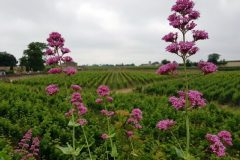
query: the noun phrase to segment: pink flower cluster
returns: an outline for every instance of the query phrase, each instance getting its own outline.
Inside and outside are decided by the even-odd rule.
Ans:
[[[63,71],[66,75],[70,76],[76,74],[77,73],[77,69],[73,67],[68,67],[63,70]]]
[[[208,39],[208,33],[204,31],[200,30],[194,30],[193,29],[197,26],[195,22],[193,21],[197,19],[200,17],[200,13],[198,11],[194,10],[194,2],[191,0],[177,0],[175,5],[172,8],[173,14],[172,14],[168,17],[169,23],[169,24],[175,28],[179,29],[183,34],[185,34],[190,30],[192,30],[193,38],[193,41],[182,41],[178,42],[177,39],[178,39],[178,35],[179,34],[170,32],[169,34],[165,35],[162,39],[167,42],[171,42],[171,44],[166,47],[166,51],[176,54],[182,57],[189,57],[195,54],[199,51],[199,48],[195,46],[195,42],[199,40],[203,40]]]
[[[95,102],[98,104],[102,104],[105,105],[105,109],[103,109],[100,111],[102,115],[108,118],[108,120],[116,114],[114,113],[116,112],[107,110],[107,102],[111,103],[112,101],[113,103],[113,99],[114,98],[110,97],[110,92],[111,92],[109,87],[105,85],[100,85],[97,89],[96,91],[99,97],[97,98]],[[105,140],[111,138],[108,134],[104,133],[100,135],[101,139]]]
[[[191,90],[188,92],[188,96],[187,96],[189,101],[192,108],[200,107],[204,107],[206,105],[206,101],[203,97],[202,99],[203,94],[201,92],[193,90]],[[169,98],[169,101],[175,109],[179,110],[184,108],[185,106],[185,99],[186,97],[185,92],[181,91],[178,92],[179,97],[177,97],[173,96]]]
[[[110,94],[110,90],[108,86],[102,85],[98,87],[97,92],[97,93],[100,98],[97,98],[95,102],[98,104],[103,104],[105,101],[105,103],[107,102],[111,102],[109,103],[113,102],[113,98],[109,96]],[[101,112],[101,114],[107,117],[111,117],[114,116],[115,112],[114,111],[110,111],[106,109],[102,109]]]
[[[72,94],[71,99],[71,103],[73,106],[73,108],[72,108],[67,112],[65,114],[66,117],[70,117],[73,116],[74,113],[77,112],[78,119],[77,122],[79,125],[83,126],[87,124],[87,120],[81,117],[86,114],[88,110],[86,106],[83,104],[83,100],[81,94],[79,92],[75,92],[73,93]],[[82,88],[80,86],[76,85],[72,85],[71,87],[74,91],[78,91]]]
[[[200,30],[194,30],[192,31],[193,33],[193,37],[194,41],[203,40],[210,38],[208,37],[208,33],[204,31]]]
[[[61,48],[61,52],[64,54],[69,53],[71,51],[67,48]]]
[[[48,48],[45,53],[46,57],[47,55],[50,56],[55,54],[54,51],[49,48]]]
[[[54,57],[49,57],[46,62],[46,64],[50,65],[57,64],[58,64],[58,63],[61,59],[61,57],[60,56],[56,56]]]
[[[63,47],[64,45],[64,38],[62,38],[61,34],[60,34],[57,32],[52,32],[49,36],[48,40],[47,38],[48,44],[49,46],[54,47]]]
[[[103,99],[99,98],[97,98],[95,102],[98,104],[102,104],[103,103]]]
[[[140,125],[140,121],[141,121],[143,117],[142,116],[142,111],[138,108],[134,108],[131,113],[130,116],[127,121],[128,124],[132,124],[136,129],[140,129],[143,127]]]
[[[133,136],[134,134],[134,132],[132,131],[126,131],[127,137],[129,138]]]
[[[62,69],[60,68],[53,68],[49,69],[48,73],[51,74],[58,74],[62,72]]]
[[[101,111],[102,115],[109,117],[112,117],[115,113],[113,111],[109,111],[104,109],[102,110]]]
[[[138,108],[134,108],[131,113],[129,118],[127,120],[127,124],[128,124],[134,128],[136,129],[140,129],[143,127],[140,125],[140,121],[141,121],[143,117],[142,116],[142,111]],[[134,135],[134,131],[132,130],[126,130],[126,134],[128,138],[130,138]]]
[[[174,33],[170,32],[170,33],[166,35],[161,39],[167,42],[176,42],[176,41],[178,37],[178,33]]]
[[[217,67],[214,63],[201,61],[198,63],[198,66],[205,75],[208,74],[212,73],[217,71]]]
[[[169,24],[175,28],[177,28],[181,30],[187,29],[186,26],[191,22],[190,24],[195,20],[199,18],[200,17],[200,13],[197,11],[193,9],[194,5],[194,2],[191,0],[177,0],[175,5],[172,7],[172,11],[176,12],[169,16],[168,21],[169,19]]]
[[[33,139],[32,134],[32,129],[29,129],[25,134],[19,143],[18,142],[19,148],[15,151],[23,156],[21,159],[22,160],[26,160],[34,158],[34,159],[38,157],[39,153],[39,149],[40,141],[38,137],[34,137]]]
[[[83,89],[78,85],[71,85],[71,88],[75,91],[81,91]]]
[[[59,89],[57,85],[56,84],[52,84],[48,86],[45,88],[45,92],[46,91],[49,96],[50,94],[50,96],[55,94],[59,92]]]
[[[161,75],[170,73],[174,74],[174,73],[176,70],[178,66],[178,63],[174,61],[173,63],[169,63],[161,66],[159,68],[156,72],[157,74],[161,74]]]
[[[170,119],[165,119],[167,120],[162,120],[157,123],[156,128],[160,129],[161,130],[165,131],[169,129],[175,125],[177,123],[175,121]]]
[[[170,44],[170,45],[166,47],[166,51],[169,51],[167,52],[178,54],[179,48],[179,47],[178,43],[174,43]]]
[[[195,46],[195,43],[193,42],[182,42],[182,41],[178,43],[173,43],[166,47],[166,50],[171,53],[179,54],[179,51],[182,55],[186,55],[190,56],[196,54],[197,51],[199,51],[199,48]]]
[[[74,94],[73,92],[71,99],[71,103],[76,106],[82,103],[82,98],[80,93],[76,92]]]
[[[220,131],[217,135],[209,134],[206,135],[206,139],[211,143],[210,148],[211,150],[216,156],[221,157],[225,156],[227,154],[225,153],[226,147],[234,145],[232,143],[232,137],[230,132],[226,131]]]
[[[84,106],[83,103],[79,103],[81,104],[77,105],[78,113],[78,115],[82,115],[86,114],[88,110],[87,107]]]
[[[86,119],[79,119],[78,118],[77,123],[81,125],[79,126],[84,126],[88,123]]]
[[[95,102],[98,104],[102,104],[104,102],[111,102],[109,103],[113,102],[113,98],[109,96],[110,94],[110,90],[108,86],[102,85],[100,86],[99,86],[97,90],[97,95],[98,93],[99,98],[97,98]]]
[[[190,11],[191,13],[191,11],[194,6],[194,5],[193,1],[189,0],[177,0],[175,5],[173,6],[172,7],[172,11],[178,12],[184,14],[188,14]]]
[[[230,132],[226,131],[221,131],[218,133],[218,137],[223,141],[224,145],[230,146],[234,145],[232,143],[232,136]]]
[[[102,97],[104,97],[109,96],[110,92],[110,90],[108,86],[102,85],[100,86],[99,86],[97,90],[97,94]]]
[[[65,62],[72,62],[74,60],[69,56],[64,56],[66,57],[62,57],[62,61]]]
[[[108,139],[109,137],[109,135],[105,133],[103,133],[103,135],[102,133],[100,137],[104,140]]]
[[[61,35],[60,33],[56,32],[52,32],[49,36],[48,40],[47,38],[49,48],[46,50],[45,55],[48,56],[47,61],[46,59],[46,64],[49,65],[53,65],[55,66],[61,64],[62,62],[65,63],[71,62],[74,60],[69,56],[64,56],[65,54],[70,52],[71,51],[67,48],[64,48],[64,39]],[[74,68],[68,68],[64,69],[54,68],[48,71],[48,73],[52,74],[56,74],[64,72],[65,73],[68,75],[72,75],[76,73],[78,71]],[[61,55],[60,53],[61,51]]]

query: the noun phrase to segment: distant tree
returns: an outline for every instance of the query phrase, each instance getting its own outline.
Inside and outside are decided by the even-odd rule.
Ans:
[[[0,52],[0,66],[9,66],[11,70],[12,70],[15,65],[16,67],[16,65],[18,62],[15,57],[15,56],[6,52]]]
[[[160,63],[156,61],[157,62],[153,62],[152,65],[159,65]]]
[[[218,64],[221,65],[226,65],[227,63],[225,59],[223,59],[219,61]]]
[[[192,62],[193,67],[194,66],[198,66],[198,62]]]
[[[193,63],[188,59],[187,58],[186,65],[188,67],[194,66],[193,65]]]
[[[20,66],[25,66],[27,71],[31,70],[36,71],[40,71],[44,70],[44,62],[43,57],[44,51],[47,47],[48,46],[44,43],[37,42],[33,42],[28,45],[28,49],[24,50],[22,59],[21,57],[20,60]]]
[[[20,63],[20,66],[23,67],[23,66],[27,68],[26,69],[28,72],[30,69],[30,67],[28,63],[28,57],[26,56],[24,56],[19,59]]]
[[[166,59],[163,60],[161,62],[163,65],[171,62]]]
[[[215,64],[218,64],[218,61],[220,57],[220,55],[216,53],[212,53],[214,54],[209,54],[208,57],[208,62],[211,62]]]
[[[135,66],[135,64],[133,63],[131,64],[124,64],[124,66]]]

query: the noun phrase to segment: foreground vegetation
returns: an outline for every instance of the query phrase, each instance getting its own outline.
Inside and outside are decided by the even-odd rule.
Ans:
[[[82,97],[89,111],[85,118],[90,119],[86,132],[92,136],[88,139],[92,145],[90,147],[94,154],[100,159],[107,159],[104,157],[105,149],[104,142],[100,137],[101,132],[105,127],[104,123],[100,123],[103,117],[99,112],[103,107],[95,103],[97,96],[95,92],[97,85],[104,83],[111,86],[111,79],[106,80],[107,75],[112,76],[116,80],[119,75],[127,75],[132,78],[132,83],[128,86],[141,86],[147,83],[143,81],[134,81],[144,75],[144,79],[149,82],[143,90],[144,93],[138,93],[138,90],[132,93],[124,94],[113,94],[114,101],[113,107],[117,114],[113,119],[113,123],[116,129],[116,133],[119,138],[115,140],[120,155],[119,159],[175,159],[176,155],[170,144],[175,141],[170,132],[161,132],[155,128],[157,120],[168,118],[175,119],[179,125],[172,130],[181,144],[184,145],[185,135],[185,127],[182,114],[178,112],[169,105],[168,98],[163,94],[171,94],[181,79],[176,79],[172,76],[158,76],[153,73],[135,72],[128,71],[94,72],[81,72],[68,79],[59,78],[55,75],[44,76],[40,78],[31,78],[14,82],[14,84],[0,82],[0,96],[1,100],[0,105],[0,134],[5,137],[1,140],[0,144],[2,151],[16,159],[13,155],[15,147],[23,135],[29,128],[33,128],[33,134],[39,136],[41,140],[40,149],[42,159],[52,159],[61,160],[69,158],[61,153],[54,145],[65,145],[70,139],[71,132],[67,126],[68,121],[63,114],[70,108],[69,104],[65,100],[64,80],[70,86],[71,83],[77,83],[83,87]],[[228,130],[232,132],[234,145],[228,149],[228,159],[240,159],[240,145],[239,137],[240,133],[239,114],[224,110],[215,104],[210,104],[203,108],[190,113],[190,117],[194,124],[190,128],[192,132],[191,139],[192,139],[191,152],[201,159],[218,159],[208,151],[208,143],[204,138],[206,133],[215,133],[221,130]],[[133,138],[135,151],[138,155],[138,157],[131,155],[131,147],[129,142],[125,137],[125,133],[121,126],[124,122],[129,114],[130,110],[137,107],[143,111],[143,120],[142,124],[143,128]],[[221,72],[202,78],[197,77],[193,74],[204,89],[207,85],[219,87],[226,86],[219,83],[223,78],[226,83],[228,90],[235,90],[238,83],[239,79],[232,77],[238,77],[239,72]],[[45,85],[57,81],[60,85],[60,93],[50,97],[46,96],[45,89]],[[87,147],[82,149],[79,159],[86,159],[88,155]],[[82,131],[78,128],[76,138],[79,143],[83,143]],[[125,79],[121,78],[118,82],[116,88],[124,87]],[[94,76],[98,84],[89,86],[86,82],[91,81]],[[156,92],[149,89],[153,86],[161,90],[161,92]],[[172,92],[170,92],[166,84],[172,84]],[[223,97],[221,89],[217,89],[219,96]],[[201,85],[191,83],[192,87]],[[213,85],[210,85],[209,82],[217,83]]]
[[[190,75],[191,79],[189,83],[190,88],[194,90],[198,90],[202,92],[203,93],[205,98],[209,101],[217,101],[222,104],[230,104],[236,106],[240,106],[240,91],[239,93],[240,87],[240,75],[239,71],[234,71],[230,72],[218,72],[218,73],[205,76],[197,74],[192,74]],[[176,90],[183,90],[184,88],[183,83],[182,85],[183,78],[177,78],[173,79],[170,79],[162,80],[150,85],[146,86],[141,86],[136,89],[139,91],[147,94],[156,95],[172,95],[176,94]]]

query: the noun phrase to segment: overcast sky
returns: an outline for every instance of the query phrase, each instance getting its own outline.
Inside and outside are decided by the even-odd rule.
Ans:
[[[0,0],[0,51],[6,51],[14,55],[19,59],[22,55],[23,51],[29,43],[34,41],[45,42],[50,32],[55,31],[60,32],[66,40],[65,46],[71,49],[71,55],[78,64],[134,63],[137,64],[146,63],[149,61],[160,61],[163,59],[175,60],[179,61],[178,57],[165,51],[167,44],[160,39],[170,31],[176,31],[168,25],[167,17],[171,13],[170,8],[176,0]],[[201,59],[206,60],[208,54],[215,52],[221,54],[221,58],[228,60],[240,60],[240,19],[240,0],[195,0],[196,4],[196,9],[201,12],[201,17],[196,23],[198,24],[197,29],[202,29],[209,32],[210,39],[205,41],[200,41],[197,45],[201,48],[199,53],[191,57],[191,61],[197,61]]]

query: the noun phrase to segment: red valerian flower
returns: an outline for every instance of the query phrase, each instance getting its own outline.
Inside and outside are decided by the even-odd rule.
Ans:
[[[161,130],[165,131],[169,129],[177,123],[173,120],[167,119],[166,120],[162,120],[157,123],[156,128],[160,129]]]
[[[48,86],[45,88],[45,89],[48,95],[53,95],[59,92],[59,89],[57,85],[56,84],[52,84]]]

